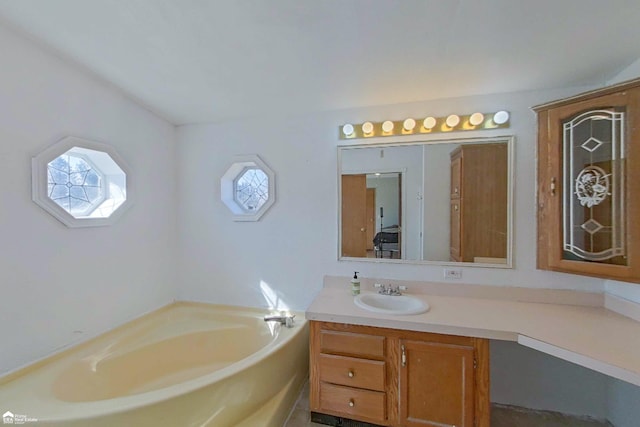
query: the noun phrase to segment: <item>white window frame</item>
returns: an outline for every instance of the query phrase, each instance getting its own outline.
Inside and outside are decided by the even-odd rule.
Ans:
[[[133,194],[131,186],[131,173],[125,162],[113,148],[106,144],[70,136],[59,141],[32,158],[32,200],[50,214],[69,228],[107,226],[116,222],[131,205],[133,201]],[[100,204],[85,216],[75,217],[50,198],[48,194],[48,163],[71,150],[75,150],[73,154],[82,158],[97,170],[102,179],[102,185],[105,192],[109,191],[109,185],[122,177],[122,171],[125,176],[125,200],[107,217],[101,217],[91,216],[91,213],[99,209],[108,198],[106,192]],[[110,157],[111,163],[106,157]]]
[[[275,188],[275,174],[270,167],[266,165],[258,155],[246,155],[244,156],[236,156],[233,162],[221,179],[221,200],[228,208],[232,212],[234,221],[258,221],[269,209],[274,204],[276,199]],[[258,209],[254,211],[248,211],[236,199],[236,181],[249,169],[259,169],[267,175],[268,179],[268,197],[264,204]]]

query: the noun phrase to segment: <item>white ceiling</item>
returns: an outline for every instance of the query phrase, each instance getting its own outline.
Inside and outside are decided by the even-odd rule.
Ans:
[[[472,95],[603,83],[640,57],[640,3],[636,0],[209,0],[0,0],[0,20],[57,51],[62,57],[83,65],[175,124],[221,121],[255,116],[291,114]]]

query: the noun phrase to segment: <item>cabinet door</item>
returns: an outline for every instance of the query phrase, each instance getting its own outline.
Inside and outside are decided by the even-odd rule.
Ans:
[[[636,282],[640,281],[640,194],[636,183],[640,181],[640,148],[637,143],[640,138],[640,87],[631,87],[614,93],[609,90],[600,95],[595,94],[539,110],[538,268],[556,270]]]
[[[405,340],[401,340],[400,381],[400,425],[408,427],[419,426],[443,427],[447,426],[464,427],[472,427],[474,420],[474,347],[448,344]]]

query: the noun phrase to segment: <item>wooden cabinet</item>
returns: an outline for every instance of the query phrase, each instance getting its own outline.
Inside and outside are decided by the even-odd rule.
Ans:
[[[311,321],[311,343],[310,408],[314,412],[386,426],[426,426],[489,427],[489,340],[400,330]]]
[[[467,262],[477,262],[477,258],[490,258],[507,259],[507,245],[508,151],[506,143],[488,143],[486,144],[463,144],[451,153],[451,179],[450,183],[451,195],[450,226],[450,257],[452,261]]]
[[[538,115],[538,251],[537,268],[640,283],[640,174],[640,79],[543,105],[534,108]]]
[[[400,425],[410,427],[427,426],[474,426],[474,346],[426,341],[401,340],[400,396],[402,397],[400,411]]]

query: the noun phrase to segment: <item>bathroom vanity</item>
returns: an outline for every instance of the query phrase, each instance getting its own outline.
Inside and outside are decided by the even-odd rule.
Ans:
[[[348,278],[327,276],[323,288],[305,313],[311,328],[310,359],[310,410],[314,413],[386,426],[489,426],[490,416],[489,346],[491,340],[511,341],[624,381],[640,386],[640,341],[627,338],[640,335],[640,322],[632,319],[633,312],[621,315],[626,310],[616,304],[615,297],[588,292],[441,283],[396,281],[395,284],[408,286],[408,295],[430,305],[429,311],[412,315],[396,315],[373,312],[358,306],[346,285]],[[373,279],[362,279],[363,293],[374,295]]]
[[[337,323],[313,321],[311,325],[310,411],[387,426],[449,425],[454,426],[489,426],[489,345],[486,339]]]

